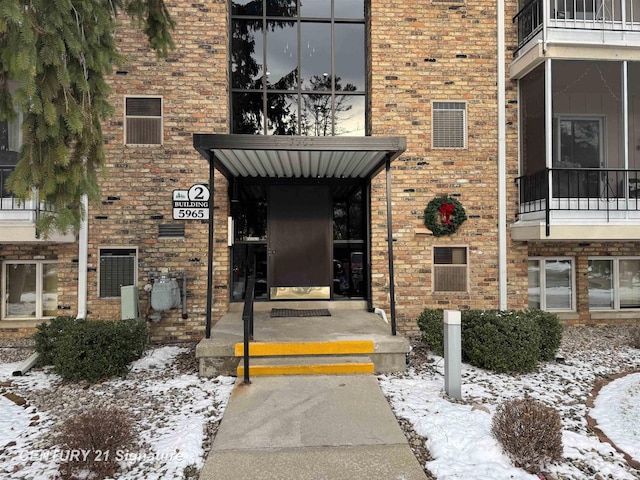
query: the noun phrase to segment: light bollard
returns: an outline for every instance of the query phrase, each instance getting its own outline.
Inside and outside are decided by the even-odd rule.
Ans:
[[[462,399],[461,388],[461,312],[456,310],[444,310],[444,340],[445,384],[445,390],[448,396],[460,400]]]

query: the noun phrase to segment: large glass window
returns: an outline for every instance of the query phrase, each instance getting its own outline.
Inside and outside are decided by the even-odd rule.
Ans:
[[[58,300],[57,295],[57,264],[53,261],[42,261],[31,260],[27,261],[8,261],[3,264],[3,301],[2,310],[4,319],[37,319],[53,317],[57,315]]]
[[[249,2],[245,0],[232,0],[231,41],[231,77],[232,133],[319,136],[342,135],[358,136],[365,135],[365,114],[366,96],[365,73],[365,25],[363,0],[330,0]]]
[[[636,309],[640,308],[640,258],[589,258],[589,309],[594,310],[607,310]]]
[[[529,294],[529,308],[535,308],[545,310],[574,310],[574,273],[573,258],[530,258],[528,262]]]

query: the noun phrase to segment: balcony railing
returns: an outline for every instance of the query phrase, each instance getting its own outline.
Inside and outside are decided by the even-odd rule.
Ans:
[[[540,212],[544,212],[548,232],[552,211],[599,212],[608,223],[612,219],[612,212],[640,212],[640,170],[584,168],[548,168],[537,173],[516,178],[519,190],[519,216]]]
[[[635,0],[533,0],[526,3],[513,19],[518,26],[518,49],[543,30],[544,26],[551,29],[572,29],[595,30],[628,31],[640,31],[640,2]],[[547,1],[545,14],[545,1]]]
[[[37,223],[38,218],[43,211],[52,211],[49,205],[39,201],[36,191],[30,200],[21,200],[14,197],[6,188],[6,182],[9,176],[12,174],[15,167],[11,166],[0,166],[0,221],[9,221],[33,223]],[[37,231],[36,238],[39,238]]]

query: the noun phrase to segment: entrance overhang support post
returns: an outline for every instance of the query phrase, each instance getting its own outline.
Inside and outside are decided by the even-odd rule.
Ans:
[[[366,217],[365,225],[366,230],[364,239],[367,239],[364,261],[363,265],[365,266],[363,279],[367,279],[366,284],[367,308],[369,312],[374,312],[372,290],[372,277],[371,273],[372,257],[371,239],[372,241],[371,226],[372,215],[371,192],[371,179],[369,178],[364,189],[365,199],[364,203],[365,207]]]
[[[397,334],[396,322],[395,301],[394,269],[393,250],[392,212],[391,195],[391,156],[387,154],[386,161],[386,193],[387,215],[387,235],[388,250],[389,272],[389,283],[390,309],[392,336]]]
[[[213,272],[214,235],[214,154],[211,152],[209,159],[209,188],[210,192],[209,205],[208,230],[208,247],[207,268],[208,268],[207,281],[206,321],[205,332],[205,338],[208,339],[211,337],[213,299],[213,281],[214,277]]]

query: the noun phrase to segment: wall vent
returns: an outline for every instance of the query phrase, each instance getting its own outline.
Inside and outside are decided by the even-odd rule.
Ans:
[[[185,234],[185,224],[160,224],[158,227],[158,238],[184,238]]]

